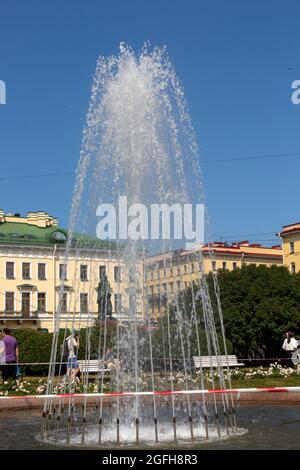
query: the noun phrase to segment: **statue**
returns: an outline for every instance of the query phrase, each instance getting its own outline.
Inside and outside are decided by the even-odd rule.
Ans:
[[[101,321],[108,319],[113,320],[112,313],[111,290],[111,288],[107,278],[106,274],[102,274],[97,290],[98,294],[97,293],[98,313],[98,320]]]

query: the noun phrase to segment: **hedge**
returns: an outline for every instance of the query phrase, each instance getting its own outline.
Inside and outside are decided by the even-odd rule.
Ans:
[[[49,363],[51,356],[53,333],[49,333],[28,329],[20,329],[13,332],[19,344],[19,363]],[[80,330],[80,345],[78,358],[83,359],[88,356],[92,359],[96,359],[103,354],[104,342],[104,324],[87,329]],[[166,335],[166,324],[163,329],[161,325],[151,333],[152,337],[153,356],[155,359],[154,369],[158,371],[164,367],[164,354],[169,358],[168,341]],[[134,364],[135,360],[135,356],[134,347],[128,348],[127,343],[134,345],[135,337],[135,327],[132,323],[121,327],[119,332],[121,339],[119,346],[119,352],[121,357],[126,356],[126,362]],[[145,326],[140,325],[137,327],[138,333],[138,348],[139,354],[138,363],[138,367],[150,372],[151,368],[149,349],[149,333]],[[171,353],[174,360],[173,366],[177,369],[181,369],[183,366],[181,355],[181,343],[176,324],[171,324],[171,330],[172,344],[171,349]],[[113,349],[116,356],[117,352],[117,326],[116,322],[107,322],[105,329],[106,331],[105,347]],[[21,367],[21,374],[26,375],[47,375],[48,371],[48,365],[25,365]],[[62,330],[59,332],[56,362],[60,363],[61,359],[61,348],[66,331]],[[198,349],[193,339],[189,344],[190,356],[198,355]],[[201,331],[200,338],[202,353],[207,355],[205,335]],[[228,344],[228,351],[230,354],[232,348],[231,344]],[[185,340],[185,351],[189,348]],[[56,369],[57,374],[59,370],[59,363]]]

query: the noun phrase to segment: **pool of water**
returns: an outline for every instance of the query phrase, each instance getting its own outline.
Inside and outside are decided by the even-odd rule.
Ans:
[[[275,405],[249,406],[241,405],[237,407],[237,423],[239,427],[247,430],[246,433],[219,441],[215,441],[210,443],[195,443],[191,446],[178,445],[177,449],[275,449],[296,450],[300,449],[300,405]],[[1,422],[0,431],[0,450],[17,449],[54,449],[66,449],[66,446],[54,445],[42,442],[37,439],[39,432],[41,420],[41,413],[36,411],[20,412],[5,412],[0,415]]]

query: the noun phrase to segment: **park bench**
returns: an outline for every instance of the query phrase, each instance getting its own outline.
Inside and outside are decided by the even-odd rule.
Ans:
[[[112,370],[109,368],[103,368],[101,362],[102,361],[97,360],[89,359],[91,360],[85,359],[87,360],[80,360],[78,361],[78,365],[80,370],[83,375],[88,374],[99,374],[100,377],[102,373],[108,373]]]
[[[244,366],[244,364],[238,361],[237,357],[234,355],[223,355],[219,356],[200,356],[194,356],[193,358],[195,367],[198,368],[202,367],[203,368],[210,368],[211,366],[214,368],[218,367],[219,365],[223,367],[235,367]]]

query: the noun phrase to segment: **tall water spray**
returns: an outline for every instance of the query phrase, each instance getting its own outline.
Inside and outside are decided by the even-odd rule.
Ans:
[[[68,285],[70,299],[67,314],[61,310],[67,280],[61,281],[47,390],[48,396],[62,391],[70,397],[48,398],[45,403],[42,424],[42,438],[71,444],[112,445],[191,441],[232,434],[237,430],[232,396],[225,394],[213,394],[208,398],[202,391],[206,388],[226,388],[226,374],[219,359],[221,352],[227,354],[217,281],[214,277],[213,300],[207,284],[200,247],[185,251],[185,257],[192,262],[198,275],[191,273],[189,287],[183,284],[183,272],[176,272],[176,282],[168,282],[169,273],[173,268],[173,262],[185,242],[175,234],[175,221],[170,226],[174,233],[164,237],[152,225],[151,206],[182,207],[186,204],[204,204],[204,193],[198,159],[198,150],[183,92],[165,49],[145,46],[138,55],[122,43],[118,57],[99,58],[93,84],[75,185],[69,224],[69,237],[65,251],[65,265],[74,262],[74,274]],[[113,295],[122,300],[122,307],[111,316],[97,316],[94,307],[99,290],[99,263],[93,263],[85,290],[89,304],[84,316],[77,308],[82,292],[79,261],[85,250],[87,258],[101,252],[105,263],[113,265],[116,273],[122,273],[122,279],[115,278]],[[95,382],[91,382],[89,373],[84,374],[80,398],[72,396],[79,386],[76,381],[66,379],[62,372],[61,328],[81,329],[82,344],[80,353],[87,363],[97,360],[98,366]],[[100,235],[99,222],[105,208],[115,210],[115,221],[108,219],[106,241],[95,240]],[[153,293],[148,281],[154,270],[165,275],[164,291]],[[217,356],[217,367],[202,368],[201,359],[203,354]],[[156,301],[162,307],[153,324],[153,305]],[[200,368],[195,372],[192,356],[200,356]],[[109,385],[106,380],[106,368],[111,368]],[[146,217],[141,208],[149,209]]]

